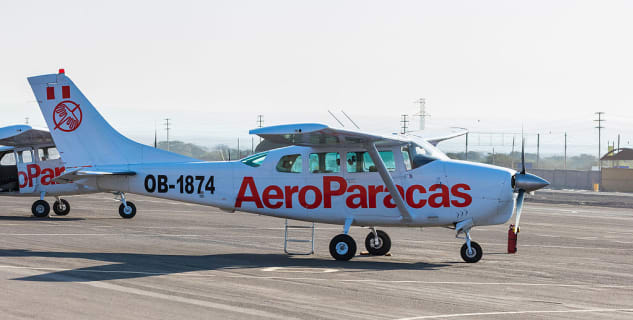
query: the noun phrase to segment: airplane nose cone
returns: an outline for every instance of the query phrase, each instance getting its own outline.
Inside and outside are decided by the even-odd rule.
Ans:
[[[535,175],[527,173],[522,174],[517,172],[514,177],[514,185],[516,190],[522,189],[527,192],[531,192],[540,189],[549,185],[550,183],[546,180]]]

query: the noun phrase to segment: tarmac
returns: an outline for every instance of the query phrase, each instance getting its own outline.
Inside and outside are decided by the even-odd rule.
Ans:
[[[68,197],[72,210],[67,217],[33,218],[30,213],[32,198],[0,197],[0,319],[447,319],[633,319],[633,209],[527,202],[523,213],[517,254],[506,254],[508,225],[476,227],[471,234],[484,249],[484,257],[479,263],[467,264],[461,260],[459,253],[463,240],[455,238],[454,230],[442,228],[383,228],[392,238],[391,257],[357,256],[349,262],[334,261],[327,250],[330,239],[343,230],[341,226],[317,225],[315,255],[289,256],[283,253],[284,220],[244,213],[227,213],[208,207],[132,195],[127,196],[139,208],[136,217],[130,220],[121,219],[117,212],[118,204],[107,194]],[[367,229],[353,227],[350,233],[363,250]]]

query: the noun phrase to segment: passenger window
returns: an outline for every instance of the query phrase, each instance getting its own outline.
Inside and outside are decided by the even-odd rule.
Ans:
[[[0,165],[5,166],[12,166],[16,165],[16,161],[15,156],[13,152],[8,152],[10,153],[5,153],[0,160]]]
[[[411,160],[410,155],[408,149],[408,147],[402,147],[401,150],[401,152],[404,162],[405,169],[408,171],[412,169],[411,164]]]
[[[340,156],[338,152],[332,152],[328,153],[314,153],[310,154],[309,161],[310,172],[315,173],[335,173],[340,172]]]
[[[48,159],[48,154],[45,149],[39,148],[38,151],[38,159],[41,161],[47,161]]]
[[[302,159],[300,154],[295,154],[293,155],[286,155],[281,158],[277,165],[277,171],[281,172],[292,173],[302,173]]]
[[[265,153],[260,153],[249,156],[241,160],[242,163],[249,166],[254,167],[259,167],[265,159],[267,155],[267,152],[263,152]]]
[[[49,160],[53,160],[60,159],[60,155],[58,151],[55,147],[50,147],[46,150],[48,150],[48,158]]]
[[[347,155],[347,171],[352,173],[359,172],[377,172],[377,169],[372,159],[368,152],[349,152]],[[392,151],[380,151],[379,153],[388,171],[395,171],[395,163],[393,153]]]
[[[32,155],[32,154],[31,150],[23,150],[25,151],[21,151],[21,157],[22,163],[29,163],[33,162]]]

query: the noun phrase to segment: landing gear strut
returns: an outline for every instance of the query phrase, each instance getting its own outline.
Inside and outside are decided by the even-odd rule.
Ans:
[[[56,197],[56,200],[53,205],[53,210],[55,214],[60,216],[64,216],[68,214],[70,210],[70,206],[68,201],[67,200]]]
[[[373,226],[370,233],[367,236],[365,240],[365,246],[368,252],[372,255],[381,256],[387,254],[389,251],[391,246],[391,242],[390,238],[387,233],[381,230],[376,230]]]
[[[119,213],[122,218],[126,219],[130,219],[134,217],[136,213],[136,209],[135,205],[131,202],[130,201],[126,201],[124,192],[117,193],[120,197],[121,204],[119,207]]]

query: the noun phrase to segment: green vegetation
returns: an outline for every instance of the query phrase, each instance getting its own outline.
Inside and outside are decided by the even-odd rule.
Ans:
[[[496,154],[468,151],[468,161],[479,162],[517,169],[520,167],[521,160],[521,156],[520,152],[509,153],[505,154],[495,153]],[[541,156],[538,161],[538,166],[536,154],[532,153],[526,153],[525,157],[526,165],[529,167],[543,169],[565,169],[564,156]],[[567,169],[584,170],[590,170],[592,166],[597,165],[597,157],[587,154],[583,154],[567,158]],[[450,158],[464,160],[466,155],[463,151],[459,153],[446,153]]]
[[[221,145],[217,145],[211,149],[190,143],[186,143],[181,141],[170,141],[169,146],[170,146],[169,151],[198,159],[208,161],[212,161],[235,160],[251,154],[250,150],[241,150],[238,154],[238,150],[222,144]],[[161,141],[157,143],[159,148],[167,151],[167,145],[166,141]]]
[[[239,155],[237,148],[231,148],[227,145],[222,144],[209,148],[190,143],[186,143],[181,141],[170,141],[170,151],[201,160],[210,161],[236,160],[247,156],[251,154],[250,150],[240,150]],[[520,166],[520,152],[515,152],[511,154],[487,153],[472,151],[468,151],[468,161],[492,164],[505,167],[518,169]],[[536,154],[532,153],[526,153],[526,162],[528,167],[544,169],[564,169],[564,156],[541,156],[537,167]],[[597,163],[596,157],[588,154],[583,154],[567,158],[567,169],[588,170]],[[459,153],[446,153],[450,158],[464,160],[466,155],[463,151]],[[159,141],[158,148],[166,150],[167,146],[166,141]]]

